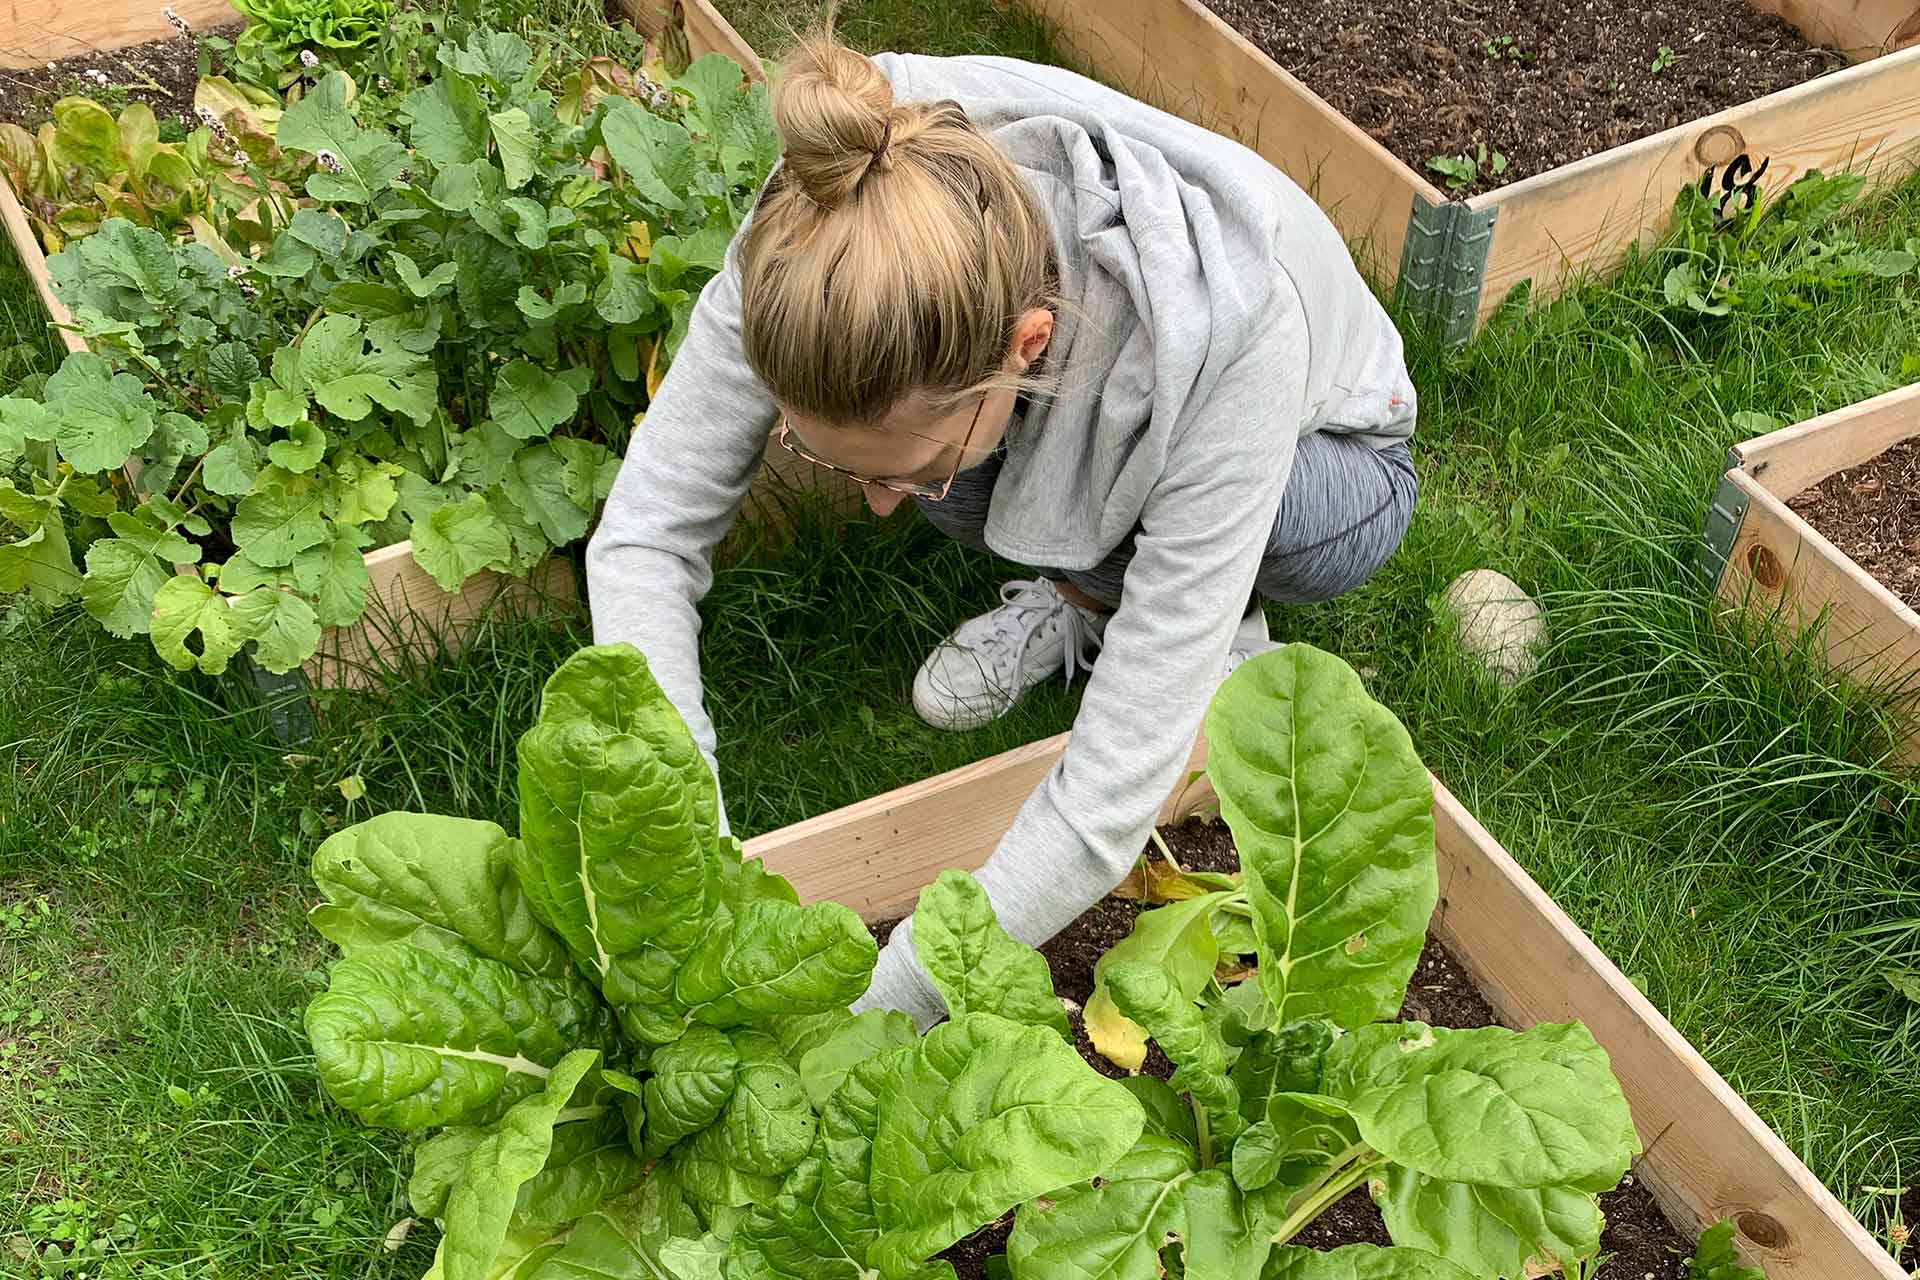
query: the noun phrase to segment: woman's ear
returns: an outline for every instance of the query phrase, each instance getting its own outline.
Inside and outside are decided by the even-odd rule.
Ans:
[[[1017,370],[1024,371],[1038,359],[1050,343],[1054,325],[1054,314],[1045,308],[1035,308],[1022,314],[1016,324],[1009,357]]]

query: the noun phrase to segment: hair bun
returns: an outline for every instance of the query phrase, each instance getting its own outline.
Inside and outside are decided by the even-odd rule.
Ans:
[[[785,170],[815,203],[832,209],[850,197],[876,162],[885,167],[885,153],[898,132],[892,86],[871,60],[864,55],[817,36],[804,39],[788,59],[771,96],[773,117],[782,141]]]

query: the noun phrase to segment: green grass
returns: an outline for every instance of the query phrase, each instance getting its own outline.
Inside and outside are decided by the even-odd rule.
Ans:
[[[993,54],[1039,62],[1060,62],[1047,25],[1017,5],[994,0],[958,0],[932,5],[916,0],[844,0],[838,5],[835,30],[843,41],[866,52],[905,51],[946,56]],[[792,44],[794,36],[818,25],[827,7],[820,0],[716,0],[717,9],[762,58],[777,58]]]
[[[1912,282],[1880,282],[1797,315],[1675,327],[1653,302],[1664,263],[1648,261],[1607,289],[1499,326],[1464,354],[1415,342],[1422,503],[1404,548],[1372,584],[1330,605],[1275,611],[1276,633],[1341,652],[1408,723],[1426,760],[1827,1182],[1878,1231],[1920,1163],[1920,1011],[1884,986],[1881,971],[1920,963],[1920,788],[1877,765],[1885,708],[1833,681],[1813,658],[1716,625],[1689,568],[1699,516],[1741,411],[1798,419],[1894,386],[1920,347],[1920,296]],[[386,696],[329,699],[321,737],[289,753],[216,683],[162,672],[145,643],[112,641],[74,611],[0,610],[0,1273],[32,1272],[17,1251],[53,1243],[95,1251],[91,1276],[414,1277],[426,1266],[430,1230],[389,1254],[378,1242],[404,1216],[405,1141],[359,1127],[321,1099],[298,1020],[327,956],[302,922],[310,850],[328,831],[394,806],[513,821],[513,741],[531,719],[541,681],[586,635],[578,626],[498,625],[459,660],[394,672]],[[946,736],[921,727],[905,703],[913,667],[954,621],[985,608],[1008,568],[965,554],[910,517],[834,530],[804,523],[791,549],[748,554],[716,577],[703,638],[730,814],[742,835],[771,829],[1065,727],[1075,695],[1053,686],[984,735]],[[1511,692],[1485,682],[1457,653],[1433,603],[1455,572],[1484,564],[1510,573],[1542,597],[1553,641],[1540,674]],[[927,34],[925,9],[870,0],[843,10],[842,32],[874,44],[1022,49],[985,0],[939,11],[955,28]],[[18,269],[0,262],[0,383],[43,371],[54,354]],[[1920,234],[1920,180],[1863,209],[1860,224],[1882,244]]]

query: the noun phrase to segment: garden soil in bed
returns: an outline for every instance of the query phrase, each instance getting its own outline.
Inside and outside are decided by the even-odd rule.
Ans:
[[[29,68],[0,70],[0,121],[15,123],[31,131],[51,118],[52,105],[63,96],[88,96],[108,106],[116,115],[131,101],[147,102],[159,120],[174,120],[190,130],[194,125],[193,106],[198,77],[198,43],[192,38],[171,37],[115,50],[87,53]],[[240,23],[200,31],[195,34],[234,36],[240,29]]]
[[[1913,609],[1920,609],[1920,439],[1902,442],[1861,465],[1836,474],[1789,500],[1789,506],[1864,570]]]
[[[1601,1248],[1607,1259],[1596,1280],[1685,1280],[1693,1242],[1669,1224],[1646,1189],[1630,1173],[1620,1188],[1599,1197],[1607,1220]],[[1496,1024],[1495,1012],[1462,967],[1437,939],[1429,935],[1400,1016],[1458,1030]],[[1104,899],[1042,948],[1052,972],[1057,993],[1080,1008],[1092,994],[1092,967],[1100,955],[1130,932],[1141,905],[1112,897]],[[1391,1244],[1381,1216],[1363,1188],[1336,1203],[1295,1240],[1298,1244],[1326,1250],[1353,1243]],[[1238,871],[1238,859],[1229,833],[1223,823],[1192,821],[1162,832],[1177,862],[1187,870]],[[960,1280],[985,1280],[987,1259],[1003,1252],[1012,1224],[1011,1216],[962,1241],[941,1256],[954,1264]],[[1098,1055],[1087,1039],[1076,1011],[1071,1017],[1081,1055],[1101,1073],[1118,1078],[1126,1073]],[[1171,1075],[1171,1066],[1154,1045],[1142,1071],[1163,1079]],[[894,922],[873,925],[875,937],[884,942]]]
[[[1447,184],[1428,162],[1485,146],[1505,157],[1506,169],[1459,189],[1462,194],[1491,189],[1791,86],[1846,64],[1838,53],[1814,48],[1788,23],[1741,0],[1671,0],[1654,6],[1619,0],[1202,0],[1206,5],[1412,168],[1443,187]]]

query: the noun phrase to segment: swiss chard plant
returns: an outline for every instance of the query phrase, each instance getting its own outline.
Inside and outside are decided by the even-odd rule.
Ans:
[[[684,333],[692,308],[777,153],[763,92],[724,57],[705,58],[670,86],[601,74],[589,87],[569,72],[556,101],[553,67],[518,35],[487,31],[437,48],[437,74],[386,110],[392,129],[361,124],[369,99],[344,72],[329,72],[273,122],[272,153],[302,167],[297,203],[277,200],[263,155],[246,159],[261,198],[192,226],[192,243],[118,216],[49,259],[49,273],[93,350],[70,357],[38,394],[0,398],[0,590],[26,587],[51,600],[76,596],[115,635],[147,634],[167,662],[216,674],[246,645],[268,670],[290,671],[314,654],[324,627],[354,624],[368,606],[364,550],[409,539],[416,562],[448,592],[485,569],[518,575],[584,533],[617,468],[615,452]],[[238,154],[246,147],[227,126],[218,145]]]
[[[1021,1209],[1008,1251],[1016,1280],[1083,1277],[1093,1257],[1112,1280],[1156,1280],[1176,1252],[1187,1276],[1307,1279],[1362,1276],[1513,1280],[1575,1269],[1598,1252],[1602,1218],[1595,1196],[1617,1184],[1640,1146],[1606,1054],[1580,1024],[1457,1030],[1396,1021],[1438,895],[1429,780],[1404,729],[1337,657],[1294,644],[1242,666],[1222,687],[1207,713],[1211,780],[1239,851],[1244,880],[1159,874],[1156,894],[1171,901],[1141,915],[1135,933],[1103,958],[1088,1023],[1115,1058],[1137,1067],[1149,1036],[1177,1067],[1170,1081],[1132,1080],[1149,1116],[1147,1134],[1118,1167]],[[1396,1247],[1316,1252],[1291,1243],[1318,1215],[1358,1186],[1378,1203]],[[1250,961],[1218,967],[1223,948]]]
[[[857,916],[835,904],[798,905],[793,889],[719,834],[716,785],[692,738],[630,646],[581,651],[547,683],[537,723],[519,742],[520,828],[517,838],[488,822],[392,812],[336,834],[317,851],[313,873],[326,899],[311,920],[343,953],[305,1017],[320,1078],[332,1098],[370,1124],[421,1135],[408,1192],[417,1213],[442,1223],[434,1276],[569,1280],[590,1275],[671,1278],[931,1275],[925,1260],[1010,1209],[1113,1167],[1140,1138],[1144,1112],[1127,1089],[1094,1073],[1073,1050],[1042,959],[1003,933],[971,878],[950,872],[924,894],[916,918],[922,954],[955,1016],[922,1039],[905,1015],[845,1009],[867,987],[877,948]]]

